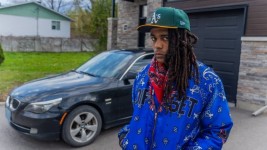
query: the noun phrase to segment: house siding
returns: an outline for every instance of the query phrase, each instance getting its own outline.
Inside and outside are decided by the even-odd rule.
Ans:
[[[241,5],[244,4],[248,5],[247,19],[246,24],[245,36],[266,36],[267,34],[267,30],[266,26],[267,20],[267,12],[266,14],[267,8],[267,1],[265,0],[214,0],[176,0],[178,1],[167,2],[163,5],[165,6],[169,6],[178,8],[186,10],[198,9],[205,8],[217,8],[225,6],[237,5]]]
[[[66,38],[70,37],[70,23],[68,21],[52,20],[44,19],[40,19],[39,22],[40,26],[41,24],[42,29],[39,29],[39,35],[42,37],[62,37]],[[52,30],[51,25],[51,21],[60,21],[60,30]]]
[[[0,35],[3,36],[36,36],[37,34],[37,28],[36,19],[34,19],[27,17],[12,16],[8,15],[4,15],[0,14],[0,20],[4,20],[6,21],[1,21],[0,28]]]
[[[70,23],[67,21],[60,21],[60,30],[52,30],[51,25],[51,21],[53,20],[45,19],[40,19],[39,17],[38,21],[36,18],[26,17],[15,16],[5,15],[0,14],[0,20],[6,20],[0,23],[0,35],[3,36],[32,36],[51,37],[60,37],[69,38],[70,36]],[[38,22],[39,26],[37,28],[37,24]],[[56,20],[54,21],[58,21],[60,20]],[[19,27],[18,25],[19,22]]]

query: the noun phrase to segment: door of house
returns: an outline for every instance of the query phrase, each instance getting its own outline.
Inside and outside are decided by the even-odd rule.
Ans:
[[[226,94],[226,96],[229,102],[236,102],[237,86],[239,69],[241,48],[241,37],[244,33],[244,9],[236,9],[234,10],[227,10],[219,11],[205,12],[189,13],[189,17],[191,22],[191,28],[192,32],[198,36],[199,40],[195,48],[195,52],[198,59],[209,66],[213,68],[223,81]]]

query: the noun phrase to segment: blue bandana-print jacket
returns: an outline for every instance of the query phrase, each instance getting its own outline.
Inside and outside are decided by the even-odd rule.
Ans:
[[[199,69],[199,77],[200,81],[197,85],[193,80],[189,80],[189,87],[187,90],[187,98],[182,100],[177,100],[176,97],[171,105],[171,111],[167,113],[165,109],[157,103],[157,100],[155,94],[149,90],[149,79],[148,72],[150,65],[146,66],[137,76],[133,86],[132,99],[134,110],[130,123],[122,128],[119,133],[120,145],[122,149],[131,150],[193,150],[220,150],[223,144],[226,140],[232,127],[233,123],[230,116],[228,105],[225,95],[223,85],[219,77],[215,74],[213,70],[201,63],[198,63]]]

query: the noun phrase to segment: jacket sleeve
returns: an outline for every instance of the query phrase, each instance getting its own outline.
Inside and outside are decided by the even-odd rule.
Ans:
[[[120,147],[122,148],[123,146],[123,140],[126,136],[129,131],[129,124],[126,125],[122,128],[120,130],[118,134],[119,142]]]
[[[200,131],[194,139],[194,140],[190,141],[188,145],[185,149],[190,150],[196,149],[207,150],[211,149],[214,150],[221,150],[223,145],[226,141],[233,125],[232,118],[231,120],[228,104],[226,99],[224,90],[223,85],[218,76],[210,85],[212,88],[209,89],[210,95],[208,99],[205,107],[202,112],[202,114],[200,120]]]
[[[119,142],[120,147],[123,148],[123,139],[125,138],[129,131],[129,124],[126,125],[122,128],[120,130],[118,134]],[[138,75],[135,80],[133,84],[132,91],[132,102],[133,104],[135,99],[136,93],[136,83],[139,77],[139,75]]]

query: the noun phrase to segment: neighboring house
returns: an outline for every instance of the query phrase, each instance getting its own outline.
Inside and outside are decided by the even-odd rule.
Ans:
[[[191,21],[192,32],[200,38],[195,49],[198,59],[210,66],[216,71],[223,81],[227,97],[229,101],[235,103],[237,107],[253,111],[267,104],[267,12],[267,1],[263,0],[230,0],[232,1],[214,0],[211,1],[205,0],[132,0],[118,0],[118,18],[109,18],[108,48],[144,47],[150,47],[149,40],[144,40],[149,38],[148,34],[141,34],[136,31],[137,26],[144,23],[147,15],[159,6],[168,6],[183,9],[188,13]]]
[[[0,36],[26,36],[49,37],[53,37],[70,38],[70,23],[72,20],[68,17],[58,13],[53,10],[43,6],[41,4],[34,2],[26,2],[28,3],[23,3],[15,5],[4,7],[0,7]]]

